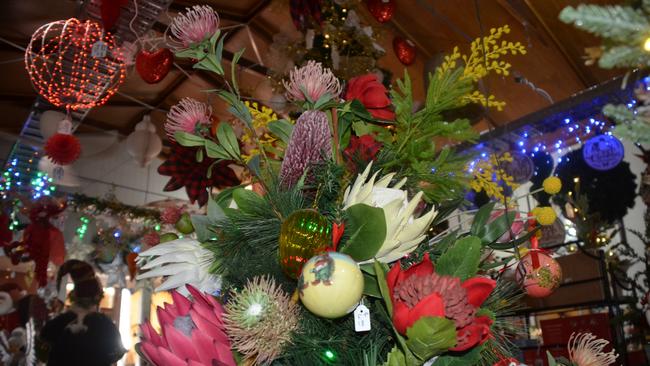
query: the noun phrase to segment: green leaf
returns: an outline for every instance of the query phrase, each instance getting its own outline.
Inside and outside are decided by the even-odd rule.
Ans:
[[[316,110],[327,109],[330,105],[332,101],[332,97],[329,93],[325,93],[327,94],[322,95],[315,103],[312,109]],[[304,94],[307,95],[307,93]]]
[[[217,139],[221,145],[231,157],[231,159],[237,160],[241,160],[239,147],[237,139],[234,130],[229,123],[223,122],[219,124],[217,132]]]
[[[204,156],[203,149],[197,149],[196,154],[196,161],[200,163],[203,161]]]
[[[207,217],[213,222],[220,220],[224,218],[225,218],[225,214],[223,210],[216,200],[211,197],[208,201],[207,206]]]
[[[231,187],[221,190],[217,195],[212,198],[213,201],[218,204],[219,207],[223,210],[228,208],[232,200],[233,193],[235,190],[243,188],[241,184],[240,186]]]
[[[264,199],[256,193],[251,190],[241,188],[234,190],[232,197],[240,211],[248,213],[254,213],[256,208],[264,205]]]
[[[516,216],[516,212],[509,212],[500,216],[490,223],[487,224],[484,231],[481,237],[483,244],[487,244],[496,242],[501,236],[509,231],[511,226],[514,221]]]
[[[393,314],[393,307],[389,289],[385,277],[387,272],[380,262],[374,261],[374,267],[377,281],[380,291],[382,297],[386,306],[388,313],[390,319]],[[399,265],[399,262],[393,265]]]
[[[557,366],[557,363],[555,359],[549,351],[547,349],[546,353],[547,353],[548,362],[549,366]]]
[[[382,297],[376,277],[370,275],[366,273],[363,273],[364,279],[364,287],[363,294],[369,296],[382,299]]]
[[[242,55],[245,51],[245,48],[242,48],[233,55],[233,58],[231,62],[231,72],[232,86],[235,92],[235,93],[239,95],[239,90],[237,81],[236,76],[236,67],[238,62]]]
[[[350,207],[345,211],[347,215],[346,228],[352,234],[348,240],[341,246],[339,251],[350,256],[358,262],[372,259],[380,249],[386,237],[386,222],[384,210],[382,208],[374,207],[364,204],[357,204]]]
[[[363,272],[372,276],[376,276],[375,275],[374,263],[365,263],[367,264],[362,264],[359,266],[362,271]]]
[[[175,140],[181,145],[186,147],[190,147],[203,146],[205,140],[203,137],[192,134],[182,131],[175,131],[174,136]]]
[[[476,275],[480,261],[481,251],[481,241],[478,237],[472,236],[468,236],[460,239],[450,248],[440,256],[436,262],[436,272],[441,275],[445,275],[458,277],[463,281]]]
[[[259,155],[255,155],[248,161],[247,166],[253,175],[258,177],[261,176],[260,167],[260,155],[258,154]]]
[[[489,247],[493,249],[500,250],[513,249],[526,242],[539,230],[539,226],[527,233],[523,236],[511,241],[504,243],[496,243],[496,242],[488,244]]]
[[[435,356],[447,351],[450,348],[456,345],[456,327],[453,321],[443,317],[431,317],[425,316],[416,321],[413,325],[406,330],[407,339],[406,344],[416,357],[423,361],[426,361]]]
[[[480,363],[481,359],[481,353],[484,346],[477,346],[469,351],[463,354],[456,354],[452,356],[446,355],[441,356],[434,362],[433,366],[461,366],[476,365]]]
[[[270,132],[281,140],[286,144],[289,143],[293,128],[292,124],[286,120],[282,119],[269,122],[267,126]]]
[[[206,154],[211,158],[230,160],[231,158],[228,153],[223,147],[212,141],[206,139],[204,143],[205,144]]]
[[[396,346],[394,346],[388,355],[386,362],[382,365],[385,366],[407,366],[406,361],[406,359],[402,351]]]
[[[247,106],[240,100],[238,96],[234,94],[224,90],[217,91],[217,95],[225,101],[229,105],[228,110],[234,116],[244,122],[249,129],[253,129],[252,122],[252,116]]]
[[[446,235],[443,239],[436,243],[435,244],[436,248],[438,251],[443,253],[447,251],[457,239],[459,230],[456,230]]]
[[[471,226],[470,231],[471,235],[480,236],[480,234],[485,227],[495,206],[496,202],[491,202],[486,204],[479,209],[474,218],[474,220]]]
[[[430,226],[436,226],[446,220],[450,214],[459,208],[463,204],[464,198],[459,198],[457,199],[445,201],[436,208],[438,212],[434,220]]]
[[[212,223],[210,219],[206,216],[202,215],[191,215],[190,218],[199,242],[203,242],[207,241],[211,239],[216,235],[209,229]]]
[[[362,119],[367,121],[371,121],[374,119],[363,104],[358,100],[354,98],[350,104],[350,111],[356,116]]]

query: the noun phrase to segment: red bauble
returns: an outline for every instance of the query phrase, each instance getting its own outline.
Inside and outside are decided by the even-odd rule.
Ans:
[[[137,55],[135,63],[135,68],[142,79],[149,84],[156,84],[166,77],[166,75],[170,72],[173,62],[174,55],[168,48],[162,48],[154,51],[149,51],[143,50]]]
[[[416,53],[416,49],[415,44],[411,41],[398,36],[394,38],[393,43],[394,52],[401,63],[407,66],[411,65],[415,61]]]
[[[517,267],[515,276],[516,280],[528,295],[532,297],[539,298],[546,297],[553,293],[553,291],[559,287],[562,279],[562,271],[558,262],[549,255],[538,250],[533,249],[521,259]]]
[[[67,134],[57,133],[48,138],[44,148],[45,153],[55,164],[62,165],[69,165],[79,158],[81,151],[81,145],[79,141],[75,136]]]
[[[367,0],[367,5],[368,9],[371,14],[377,21],[381,23],[385,23],[389,21],[393,16],[395,11],[396,5],[395,0]]]

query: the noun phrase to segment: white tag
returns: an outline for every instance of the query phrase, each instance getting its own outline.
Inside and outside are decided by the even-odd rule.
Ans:
[[[355,332],[362,332],[369,331],[371,328],[369,309],[363,304],[361,304],[354,310],[355,328]]]
[[[91,56],[95,58],[103,58],[106,56],[108,48],[106,43],[102,41],[97,41],[97,42],[93,44],[91,51]]]

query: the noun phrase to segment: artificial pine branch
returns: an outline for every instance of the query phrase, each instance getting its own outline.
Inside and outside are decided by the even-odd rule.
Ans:
[[[569,6],[560,13],[559,18],[566,23],[573,23],[576,27],[605,38],[611,39],[612,41],[627,44],[634,40],[637,40],[649,34],[650,24],[646,16],[642,11],[626,6],[615,5],[609,6],[602,6],[587,4],[582,4],[574,8]],[[638,45],[641,47],[642,43]]]

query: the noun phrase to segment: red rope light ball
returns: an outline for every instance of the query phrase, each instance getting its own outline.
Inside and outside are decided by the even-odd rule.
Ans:
[[[71,164],[79,158],[81,151],[81,145],[78,139],[73,135],[61,133],[56,133],[47,140],[44,149],[45,153],[55,164],[62,165],[67,165]]]
[[[116,91],[119,85],[124,81],[126,70],[122,55],[112,35],[106,33],[100,24],[90,20],[82,21],[73,18],[45,24],[35,31],[25,52],[25,62],[32,84],[40,95],[53,105],[74,110],[90,108],[104,104]]]

